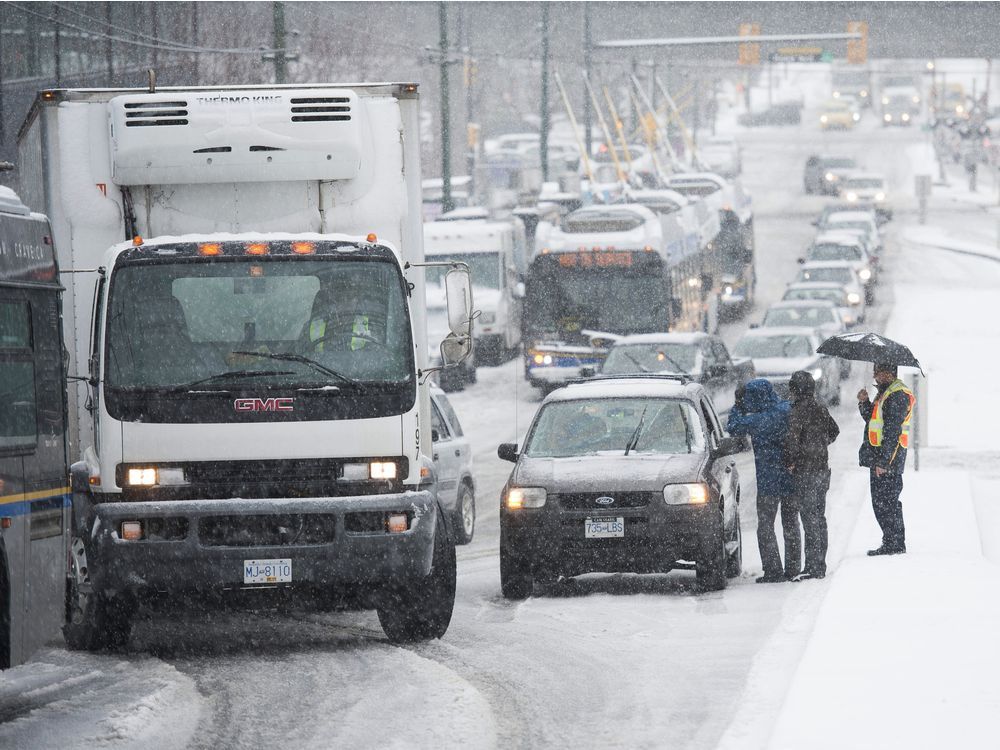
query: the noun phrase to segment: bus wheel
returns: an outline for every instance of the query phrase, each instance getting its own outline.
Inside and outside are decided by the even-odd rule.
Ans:
[[[125,599],[94,590],[89,575],[86,546],[81,538],[74,537],[71,544],[71,568],[67,588],[66,621],[62,632],[70,650],[83,650],[94,651],[121,647],[127,643],[131,631],[132,605]]]

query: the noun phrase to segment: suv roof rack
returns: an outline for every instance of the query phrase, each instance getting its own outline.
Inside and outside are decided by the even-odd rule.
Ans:
[[[694,379],[689,374],[661,373],[635,373],[605,374],[597,373],[593,376],[588,378],[577,378],[567,381],[566,385],[607,380],[653,379],[676,381],[683,384],[693,383]]]

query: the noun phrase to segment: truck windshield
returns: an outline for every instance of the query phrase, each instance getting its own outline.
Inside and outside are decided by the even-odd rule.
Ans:
[[[434,262],[453,261],[465,263],[470,267],[472,284],[478,287],[494,289],[501,289],[501,270],[499,252],[470,252],[468,253],[427,254],[427,262]],[[426,269],[427,284],[442,284],[443,280],[450,268],[442,266],[431,266]]]
[[[123,264],[112,275],[108,303],[106,386],[129,390],[225,389],[250,384],[256,387],[325,386],[356,388],[368,384],[404,384],[414,379],[410,329],[399,271],[392,263],[348,259],[276,258],[256,260],[235,259]]]

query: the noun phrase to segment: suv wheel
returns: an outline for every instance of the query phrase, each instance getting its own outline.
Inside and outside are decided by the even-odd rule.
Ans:
[[[701,553],[696,563],[696,580],[698,588],[702,591],[713,591],[725,589],[727,581],[726,577],[727,565],[724,534],[720,517],[716,528],[702,539]]]
[[[474,533],[476,516],[475,499],[473,491],[468,485],[463,483],[459,490],[456,510],[457,514],[455,521],[456,535],[456,544],[465,545],[472,541]]]
[[[377,610],[379,621],[388,638],[395,643],[407,643],[442,637],[448,629],[454,607],[457,574],[455,545],[448,536],[443,519],[439,514],[436,525],[433,552],[432,569],[426,577],[405,580],[400,584],[391,586],[385,591]]]
[[[501,544],[500,553],[500,571],[501,589],[503,597],[510,600],[522,600],[527,598],[531,595],[533,587],[533,579],[531,573],[523,563],[514,559],[508,550]]]
[[[89,574],[86,546],[78,536],[71,541],[71,568],[67,586],[66,617],[63,633],[69,649],[94,651],[124,646],[130,638],[133,609],[132,603],[123,597],[115,597],[93,589]]]

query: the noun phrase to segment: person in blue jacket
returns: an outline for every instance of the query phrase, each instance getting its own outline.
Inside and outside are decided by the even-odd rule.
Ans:
[[[802,551],[798,512],[795,506],[793,477],[788,470],[784,447],[791,407],[789,402],[778,397],[769,381],[758,378],[737,389],[736,402],[729,415],[727,429],[734,436],[750,436],[753,446],[757,483],[757,535],[764,575],[756,579],[758,583],[780,582],[792,579],[800,573]],[[780,507],[784,540],[785,562],[783,567],[775,533],[775,518]]]

